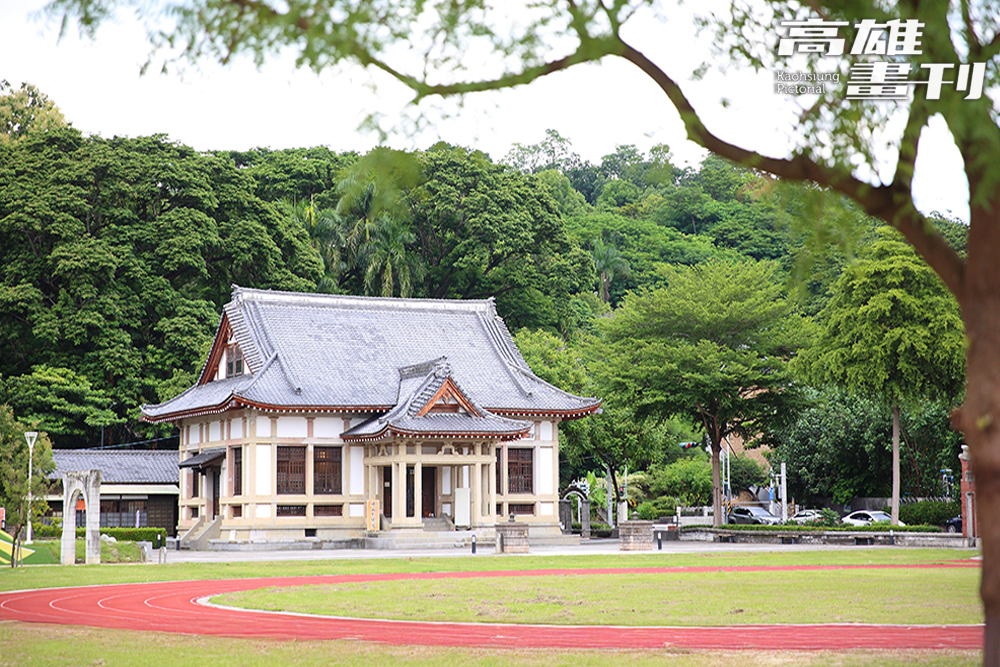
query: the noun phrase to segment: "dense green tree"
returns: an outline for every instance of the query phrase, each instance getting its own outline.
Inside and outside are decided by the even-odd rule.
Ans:
[[[7,404],[24,419],[58,438],[64,446],[86,447],[92,444],[86,439],[94,430],[124,423],[125,419],[117,415],[112,409],[112,400],[99,389],[93,387],[86,378],[67,368],[54,368],[42,365],[33,368],[31,374],[7,378],[0,378],[0,403]]]
[[[107,441],[117,442],[154,432],[136,421],[140,404],[161,400],[160,383],[171,382],[179,368],[190,373],[203,359],[204,346],[218,322],[218,308],[228,299],[232,283],[289,290],[314,290],[323,266],[303,227],[280,214],[277,206],[256,197],[254,180],[223,156],[201,154],[160,137],[125,139],[86,138],[70,127],[30,134],[13,144],[0,145],[0,256],[0,370],[13,401],[21,400],[39,368],[51,379],[63,374],[79,404],[67,407],[61,401],[24,399],[42,422],[66,425],[50,429],[57,446],[98,442],[102,426],[112,425]],[[116,418],[66,417],[111,408]],[[99,398],[87,398],[91,389]]]
[[[656,497],[667,496],[677,498],[682,506],[704,506],[712,503],[713,493],[713,486],[711,466],[707,456],[699,451],[693,455],[681,458],[665,466],[655,466],[649,469],[650,483],[650,494]]]
[[[824,329],[815,346],[801,356],[801,362],[813,378],[883,402],[892,413],[892,521],[898,522],[900,483],[900,408],[926,399],[957,400],[963,388],[964,372],[964,340],[962,323],[957,302],[934,273],[894,231],[886,227],[875,242],[864,250],[860,261],[847,267],[835,286],[831,300],[820,314]]]
[[[228,151],[218,153],[223,157],[234,162],[239,168],[247,171],[256,184],[255,194],[263,200],[273,202],[285,200],[295,203],[308,202],[319,210],[335,208],[339,197],[337,188],[344,172],[352,167],[361,158],[354,152],[336,153],[325,147],[276,150],[258,148],[247,151]]]
[[[856,497],[886,497],[891,491],[891,421],[889,415],[878,402],[865,397],[830,391],[813,395],[811,405],[801,413],[794,422],[778,430],[770,459],[774,465],[781,461],[786,463],[788,492],[799,502],[807,504],[823,498],[830,498],[838,504],[846,504]]]
[[[543,294],[552,293],[545,283],[559,277],[554,271],[565,267],[553,261],[558,254],[569,250],[568,240],[554,201],[543,183],[508,167],[493,164],[485,154],[459,149],[428,151],[421,155],[422,182],[407,194],[413,228],[419,242],[419,250],[428,271],[425,284],[426,296],[434,298],[482,298],[514,292],[524,293],[533,289]]]
[[[553,169],[540,172],[536,174],[537,179],[548,186],[549,192],[557,205],[561,216],[565,218],[574,215],[586,214],[590,207],[584,195],[575,189],[568,177],[562,172]]]
[[[32,84],[24,83],[16,90],[7,80],[0,80],[0,143],[7,143],[19,140],[31,132],[44,132],[66,126],[67,124],[61,112],[53,101]]]
[[[0,403],[0,507],[5,507],[7,531],[13,536],[15,548],[21,543],[22,531],[29,521],[37,522],[47,509],[46,497],[49,484],[48,475],[55,469],[51,453],[52,445],[46,432],[39,432],[31,452],[25,436],[26,431],[37,431],[37,426],[18,420],[9,406]],[[16,559],[11,558],[11,567],[16,566]],[[29,463],[32,471],[29,476]]]
[[[613,211],[635,205],[641,200],[642,190],[632,182],[618,179],[614,179],[606,182],[596,203],[596,207],[601,210]]]
[[[636,420],[628,407],[614,395],[601,396],[604,401],[602,414],[590,416],[586,419],[567,421],[560,424],[560,480],[563,487],[591,472],[601,473],[611,470],[615,498],[619,498],[619,474],[627,467],[631,470],[643,469],[654,463],[669,463],[678,456],[677,442],[692,438],[693,428],[681,422],[658,423]],[[515,342],[530,367],[542,379],[563,389],[581,395],[595,395],[598,389],[593,380],[595,368],[604,363],[600,342],[591,336],[583,336],[570,344],[549,332],[523,329],[515,334]]]
[[[809,341],[810,326],[792,310],[775,277],[775,267],[769,263],[714,261],[692,267],[665,268],[665,287],[629,295],[612,317],[599,323],[606,337],[608,364],[601,372],[603,385],[633,410],[638,419],[683,415],[705,428],[712,448],[713,500],[716,526],[723,522],[719,458],[725,436],[734,432],[750,443],[793,417],[802,400],[788,367],[789,360]]]
[[[787,465],[789,493],[803,504],[830,499],[839,504],[848,504],[854,497],[887,497],[891,494],[892,444],[892,418],[879,401],[837,390],[814,392],[811,405],[791,424],[777,431],[770,459],[773,463],[784,461]],[[942,496],[941,469],[958,470],[961,435],[950,427],[950,412],[947,405],[939,402],[920,402],[901,416],[902,445],[901,494],[913,497]]]

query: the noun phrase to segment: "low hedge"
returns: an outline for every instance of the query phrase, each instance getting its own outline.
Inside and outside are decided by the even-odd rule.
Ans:
[[[101,535],[107,535],[114,538],[119,541],[129,541],[133,542],[146,541],[151,542],[154,547],[165,546],[166,542],[167,532],[165,528],[148,527],[144,528],[100,528]],[[77,536],[81,537],[85,536],[85,528],[77,528]]]
[[[867,526],[849,526],[843,525],[830,527],[824,526],[802,525],[765,525],[727,524],[720,527],[725,530],[760,531],[807,532],[887,532],[891,529],[895,532],[943,532],[939,526],[923,525],[892,526],[887,523],[880,522]]]
[[[901,504],[899,510],[899,519],[908,524],[919,524],[939,526],[944,526],[948,520],[960,514],[961,510],[958,502],[930,501],[920,501],[920,502]]]
[[[167,529],[154,527],[138,528],[100,528],[100,534],[112,537],[119,541],[129,541],[133,542],[144,541],[152,542],[153,547],[166,546]],[[39,530],[34,531],[37,537],[44,538],[59,539],[62,535],[62,529],[61,522],[55,522],[51,525],[39,526]],[[81,527],[75,530],[77,538],[86,537],[86,529]]]

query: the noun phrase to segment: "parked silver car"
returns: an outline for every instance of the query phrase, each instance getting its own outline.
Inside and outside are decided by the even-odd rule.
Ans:
[[[739,506],[734,508],[729,512],[728,521],[729,524],[758,524],[771,525],[780,524],[781,520],[763,508],[752,506]]]

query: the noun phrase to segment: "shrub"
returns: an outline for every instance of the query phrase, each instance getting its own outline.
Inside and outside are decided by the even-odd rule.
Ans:
[[[899,511],[899,519],[908,525],[916,525],[920,524],[938,526],[943,526],[947,520],[961,513],[959,502],[925,501],[913,503],[901,504]]]
[[[165,528],[148,527],[146,528],[100,528],[101,535],[107,535],[114,538],[119,541],[129,541],[133,542],[144,541],[152,542],[154,547],[165,546],[167,533]],[[77,528],[76,533],[77,537],[85,537],[86,532],[86,528]]]
[[[51,524],[40,524],[33,527],[34,536],[41,538],[59,538],[62,534],[62,521],[58,518],[53,518]]]
[[[712,485],[711,466],[705,457],[693,457],[680,459],[663,468],[654,468],[649,471],[652,478],[650,482],[650,493],[660,497],[669,497],[676,498],[685,506],[695,506],[706,505],[711,502]]]

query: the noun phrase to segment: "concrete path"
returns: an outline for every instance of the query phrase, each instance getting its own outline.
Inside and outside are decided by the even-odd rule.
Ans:
[[[213,551],[167,550],[167,563],[186,563],[207,562],[211,563],[257,561],[359,559],[473,557],[470,547],[416,550],[327,549],[277,549],[254,551]],[[530,556],[564,556],[614,554],[618,555],[711,553],[827,551],[852,551],[875,548],[896,549],[901,547],[813,545],[795,545],[735,543],[719,543],[700,541],[663,541],[661,550],[648,551],[621,552],[618,539],[592,539],[570,546],[531,546]],[[493,544],[478,544],[476,558],[496,557]],[[513,558],[519,555],[504,555],[503,558]],[[970,550],[970,555],[977,552]]]

